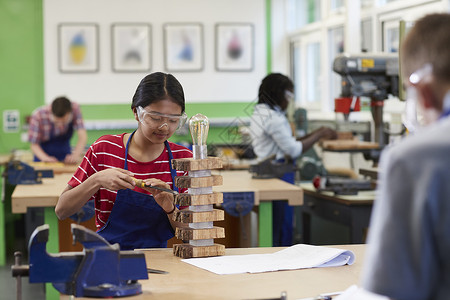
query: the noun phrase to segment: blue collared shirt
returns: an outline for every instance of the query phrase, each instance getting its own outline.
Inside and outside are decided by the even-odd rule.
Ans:
[[[447,136],[450,131],[450,117],[447,116],[404,139],[399,143],[385,148],[382,153],[379,167],[382,171],[379,177],[376,197],[371,217],[368,244],[362,276],[362,286],[369,291],[398,299],[418,300],[427,299],[441,300],[450,299],[450,231],[450,141]],[[450,92],[445,99],[444,109],[449,107]]]
[[[275,154],[277,159],[285,158],[286,155],[294,159],[300,156],[303,148],[302,143],[293,136],[291,127],[283,111],[278,107],[271,109],[267,104],[257,104],[255,106],[250,125],[250,135],[252,139],[252,144],[253,150],[259,161]]]

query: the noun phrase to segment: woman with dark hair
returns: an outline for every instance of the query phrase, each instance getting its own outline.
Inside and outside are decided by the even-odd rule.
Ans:
[[[94,200],[97,232],[111,243],[119,243],[122,249],[166,247],[167,241],[174,236],[174,229],[177,224],[171,218],[177,208],[174,204],[173,194],[154,189],[150,192],[137,186],[134,179],[142,179],[147,186],[153,186],[176,190],[174,179],[178,172],[184,176],[184,172],[174,170],[171,166],[171,159],[192,157],[192,153],[189,149],[167,141],[186,121],[184,92],[182,86],[175,77],[169,74],[157,72],[146,76],[140,83],[133,98],[131,108],[139,127],[134,132],[117,135],[104,135],[91,145],[82,162],[62,193],[56,206],[55,211],[59,219],[64,219],[79,211],[88,200]]]
[[[285,113],[290,101],[294,98],[294,84],[287,76],[277,73],[273,73],[268,75],[263,79],[259,88],[258,99],[258,103],[255,107],[251,120],[250,131],[253,150],[256,155],[258,160],[264,160],[274,155],[277,161],[282,162],[286,160],[295,160],[303,153],[313,146],[320,139],[336,139],[336,132],[330,128],[324,127],[318,129],[305,136],[298,138],[294,136],[290,125]],[[293,209],[284,202],[280,201],[273,202],[273,246],[290,246],[292,243],[293,213]],[[295,179],[294,171],[285,174],[281,179],[293,184]]]

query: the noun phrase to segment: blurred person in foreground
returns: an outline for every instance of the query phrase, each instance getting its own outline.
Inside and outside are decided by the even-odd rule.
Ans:
[[[450,14],[430,14],[418,20],[409,32],[400,49],[401,71],[408,92],[407,107],[415,107],[416,113],[407,121],[408,125],[423,123],[420,127],[398,144],[386,148],[381,156],[380,167],[380,179],[369,231],[367,255],[362,275],[362,284],[363,290],[399,300],[431,299],[438,300],[450,299],[450,137]]]

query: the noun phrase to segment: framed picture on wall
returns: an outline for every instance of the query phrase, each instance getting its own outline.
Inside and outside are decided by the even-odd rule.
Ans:
[[[74,73],[97,72],[99,69],[98,54],[99,49],[98,44],[98,28],[97,24],[91,23],[62,23],[58,25],[58,50],[59,70],[63,73]]]
[[[387,20],[382,22],[382,31],[383,39],[382,43],[383,47],[383,52],[393,53],[397,53],[399,51],[400,35],[400,21],[399,19],[396,19],[392,20]]]
[[[151,28],[150,24],[140,23],[133,24],[129,23],[118,23],[111,26],[112,54],[112,70],[116,72],[148,72],[151,68]]]
[[[217,71],[252,71],[254,62],[254,26],[249,23],[220,23],[215,25],[215,49],[216,47],[215,65]]]
[[[177,72],[188,71],[201,71],[203,68],[203,28],[201,24],[197,23],[168,23],[164,25],[164,49],[165,67],[167,71]]]

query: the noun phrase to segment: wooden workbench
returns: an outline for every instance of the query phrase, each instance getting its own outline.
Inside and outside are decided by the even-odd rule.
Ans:
[[[286,182],[276,178],[268,179],[253,179],[252,174],[248,171],[240,170],[242,171],[219,171],[217,174],[223,175],[223,185],[214,187],[214,190],[225,193],[228,192],[254,192],[255,205],[259,205],[263,202],[269,202],[279,200],[288,200],[289,205],[296,206],[303,204],[303,193],[301,188],[295,185]]]
[[[54,209],[61,193],[67,185],[67,183],[72,176],[72,173],[63,173],[59,174],[55,174],[53,178],[44,178],[42,184],[24,185],[18,185],[12,194],[11,199],[12,213],[25,214],[28,208],[44,208],[44,222],[51,226],[50,233],[52,237],[49,242],[54,252],[81,251],[83,247],[79,244],[73,245],[70,230],[70,224],[75,223],[72,219],[68,218],[62,221],[58,221]],[[89,220],[80,224],[92,230],[96,230],[95,225],[95,218]]]
[[[167,271],[169,274],[149,274],[149,279],[138,281],[142,284],[143,294],[127,297],[131,300],[172,299],[269,299],[280,298],[281,292],[286,291],[288,299],[296,299],[317,296],[318,294],[342,291],[354,284],[358,284],[365,251],[365,245],[346,245],[344,246],[331,246],[338,248],[352,250],[355,255],[355,262],[352,266],[347,265],[339,267],[306,269],[287,271],[282,271],[253,274],[218,275],[183,262],[168,249],[153,249],[144,251],[146,257],[147,267]],[[257,254],[274,252],[284,248],[238,248],[226,249],[226,255]],[[62,295],[61,299],[69,299],[69,296]],[[93,299],[91,298],[74,298],[78,299]]]
[[[213,190],[224,193],[254,192],[254,205],[258,207],[258,245],[264,247],[270,247],[273,245],[272,224],[272,202],[287,200],[290,206],[299,206],[303,204],[303,192],[301,187],[291,184],[276,178],[268,179],[253,179],[252,174],[248,171],[221,171],[214,174],[219,174],[223,176],[223,185],[214,187]]]
[[[77,168],[78,168],[78,164],[65,164],[61,162],[56,162],[52,163],[48,162],[26,162],[36,170],[45,170],[52,169],[54,174],[58,174],[67,173],[74,174]]]
[[[254,192],[255,205],[259,207],[259,246],[272,246],[272,201],[287,200],[290,205],[303,205],[303,193],[300,187],[285,182],[279,179],[252,179],[251,174],[247,171],[222,171],[218,173],[223,176],[223,185],[214,187],[214,190],[225,193],[230,192]],[[48,217],[51,218],[52,211],[56,204],[60,194],[65,187],[72,174],[65,173],[61,174],[55,174],[54,178],[44,178],[42,184],[32,185],[18,185],[12,195],[12,213],[26,213],[28,207],[52,207],[48,212]]]
[[[259,205],[259,245],[268,247],[272,245],[272,201],[282,200],[286,200],[292,205],[301,205],[303,202],[303,194],[301,188],[278,179],[252,179],[251,174],[247,171],[223,171],[219,173],[223,176],[223,186],[214,187],[214,190],[222,192],[254,192],[255,198],[255,205]],[[57,253],[61,246],[59,242],[60,238],[58,221],[54,212],[54,208],[59,198],[60,194],[65,187],[72,174],[62,173],[64,174],[55,174],[54,178],[44,178],[42,184],[34,185],[18,185],[12,195],[12,209],[13,213],[25,213],[29,207],[45,207],[44,215],[45,223],[49,225],[49,241],[47,244],[47,251],[51,253]],[[56,291],[52,288],[47,288],[47,299],[54,299]],[[169,252],[172,253],[170,248]]]
[[[27,208],[36,207],[55,207],[61,193],[67,185],[67,183],[72,176],[72,174],[67,173],[57,174],[52,178],[43,178],[43,184],[23,185],[17,185],[12,195],[12,213],[27,213]]]
[[[255,205],[259,205],[262,202],[277,200],[287,200],[290,205],[303,205],[303,194],[301,188],[278,179],[252,179],[251,174],[247,171],[222,171],[217,173],[223,176],[223,185],[214,187],[214,191],[225,192],[254,192]],[[60,194],[73,174],[63,173],[61,174],[55,174],[54,178],[43,178],[43,184],[29,185],[21,185],[17,187],[12,196],[13,203],[12,208],[13,213],[26,213],[27,207],[38,207],[55,206]]]

